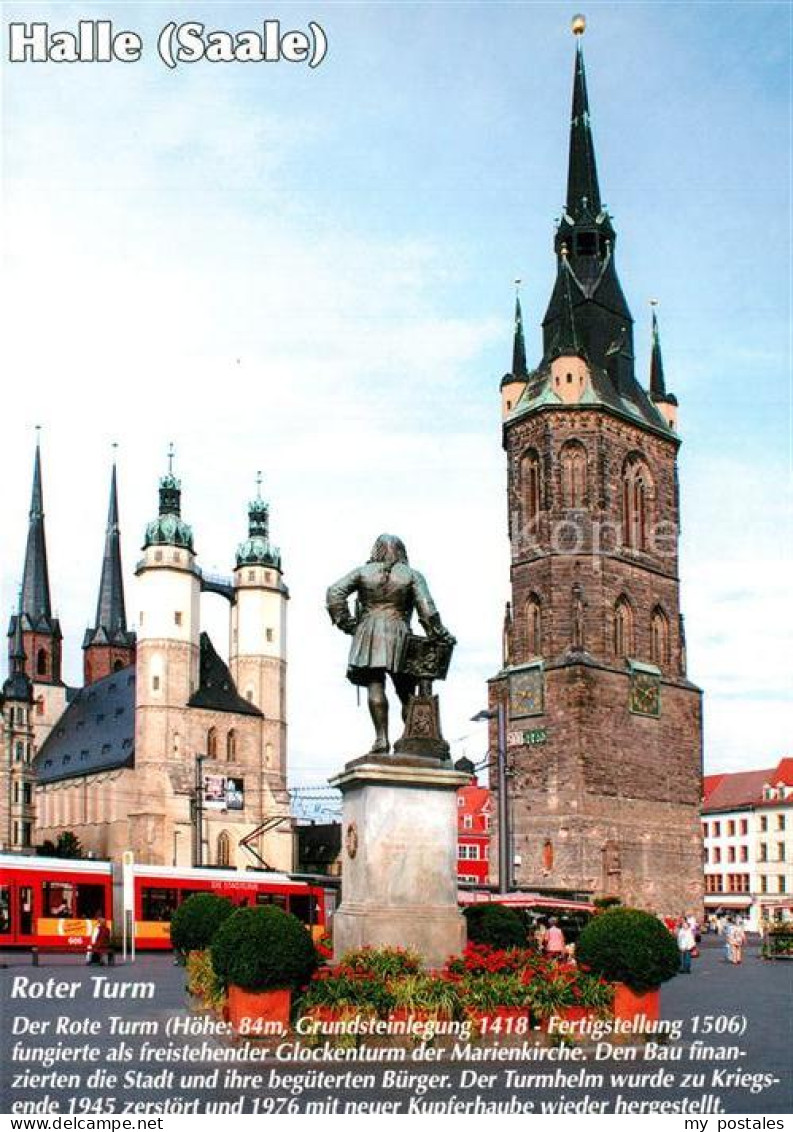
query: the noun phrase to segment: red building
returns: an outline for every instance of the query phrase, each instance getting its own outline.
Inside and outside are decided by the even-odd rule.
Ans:
[[[461,788],[458,792],[458,876],[459,882],[486,884],[488,880],[492,803],[490,789],[478,784],[477,778],[473,776],[469,785]]]

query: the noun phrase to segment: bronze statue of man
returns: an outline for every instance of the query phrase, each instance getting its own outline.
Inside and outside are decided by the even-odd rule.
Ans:
[[[347,677],[354,684],[367,687],[369,709],[375,729],[375,740],[371,753],[387,753],[390,749],[388,733],[388,702],[385,689],[386,672],[390,675],[401,702],[404,720],[409,699],[416,689],[416,677],[400,670],[414,609],[425,632],[432,639],[455,642],[442,623],[423,575],[410,567],[404,543],[395,535],[383,534],[376,540],[367,563],[352,571],[328,588],[326,605],[333,624],[344,632],[353,636],[348,662]],[[355,617],[350,611],[348,597],[357,594]]]

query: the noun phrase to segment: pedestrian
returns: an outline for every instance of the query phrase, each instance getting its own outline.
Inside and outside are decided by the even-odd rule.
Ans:
[[[743,949],[745,942],[745,933],[743,925],[739,919],[732,926],[730,937],[731,961],[735,964],[741,964]]]
[[[543,955],[545,947],[548,931],[547,926],[544,920],[539,920],[534,933],[534,942],[538,952]]]
[[[555,918],[551,918],[545,940],[545,951],[546,955],[549,959],[560,960],[564,958],[566,954],[566,947],[564,935]]]
[[[98,917],[93,926],[86,955],[86,965],[96,964],[101,966],[103,954],[109,961],[110,941],[110,931],[104,918]]]
[[[692,953],[696,947],[696,942],[694,933],[690,925],[686,919],[680,919],[676,936],[678,949],[680,954],[680,972],[686,974],[691,974],[691,967]]]

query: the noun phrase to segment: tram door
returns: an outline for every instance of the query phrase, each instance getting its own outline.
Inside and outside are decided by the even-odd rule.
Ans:
[[[33,890],[32,886],[24,885],[20,885],[17,890],[18,924],[18,934],[21,936],[32,936],[34,932],[33,897]]]
[[[10,885],[2,884],[0,887],[0,947],[12,941],[12,890]]]

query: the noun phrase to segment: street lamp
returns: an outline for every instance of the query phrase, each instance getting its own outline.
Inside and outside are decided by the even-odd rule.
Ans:
[[[510,835],[508,825],[507,776],[506,771],[506,713],[504,701],[499,698],[495,711],[482,710],[473,717],[471,721],[479,721],[497,718],[497,762],[499,846],[498,851],[498,891],[501,896],[509,891],[510,870],[509,857]]]

